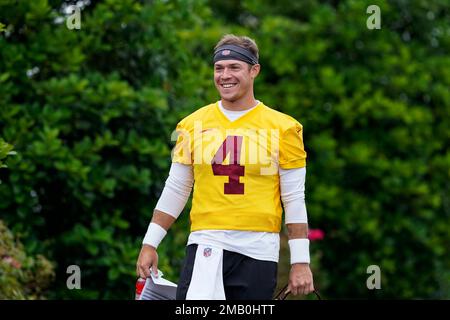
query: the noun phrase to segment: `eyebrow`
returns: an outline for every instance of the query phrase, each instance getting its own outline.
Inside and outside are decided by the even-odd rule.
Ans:
[[[229,64],[228,66],[233,67],[237,66],[241,67],[241,65],[237,63],[231,63],[233,64]],[[215,67],[224,67],[224,65],[222,64],[216,64]]]

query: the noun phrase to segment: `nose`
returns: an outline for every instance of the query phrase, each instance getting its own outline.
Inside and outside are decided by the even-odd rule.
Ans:
[[[229,73],[228,68],[224,68],[224,69],[221,76],[222,79],[226,79],[230,78],[230,74]]]

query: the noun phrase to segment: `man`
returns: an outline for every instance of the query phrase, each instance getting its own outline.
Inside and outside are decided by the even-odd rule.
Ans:
[[[150,268],[156,275],[158,262],[157,247],[183,209],[193,186],[194,190],[190,215],[191,229],[186,250],[186,257],[178,285],[177,299],[272,299],[276,284],[283,202],[291,255],[291,267],[287,292],[294,294],[308,294],[314,290],[312,273],[310,267],[307,215],[304,198],[304,188],[306,169],[306,154],[304,150],[301,124],[291,117],[268,107],[254,97],[254,80],[260,72],[259,55],[256,43],[248,37],[225,35],[214,48],[214,82],[222,100],[199,109],[177,124],[178,139],[173,153],[172,164],[165,187],[154,211],[137,263],[137,275],[144,278],[150,276]]]

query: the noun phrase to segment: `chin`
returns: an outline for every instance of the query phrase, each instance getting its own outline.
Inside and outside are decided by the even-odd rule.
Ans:
[[[233,102],[234,102],[238,100],[238,97],[234,96],[229,97],[227,96],[221,96],[221,99],[226,101]]]
[[[221,95],[221,98],[228,101],[233,102],[234,102],[240,99],[242,97],[238,94],[240,93],[235,93],[233,94],[225,94]]]

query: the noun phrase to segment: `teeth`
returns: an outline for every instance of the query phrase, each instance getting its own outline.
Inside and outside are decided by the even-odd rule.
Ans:
[[[236,85],[234,84],[223,84],[222,86],[225,88],[230,88]]]

